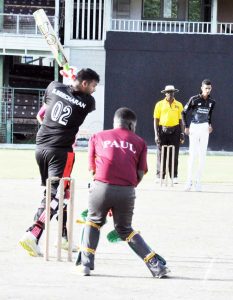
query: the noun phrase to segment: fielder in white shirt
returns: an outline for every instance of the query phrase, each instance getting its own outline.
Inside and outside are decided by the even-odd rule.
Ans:
[[[209,135],[213,130],[211,123],[211,119],[213,110],[215,106],[215,100],[210,97],[210,95],[212,88],[211,82],[208,78],[202,81],[201,89],[201,93],[190,98],[186,105],[185,105],[182,113],[182,117],[185,128],[185,134],[189,136],[189,149],[188,170],[187,181],[185,189],[186,191],[190,191],[193,186],[196,191],[202,191],[201,182],[202,174],[204,169],[207,147],[208,145]],[[187,115],[190,110],[191,112],[191,121],[189,128],[187,120]],[[194,163],[196,167],[197,165],[196,172],[194,172]],[[198,159],[198,164],[195,164],[197,157]]]

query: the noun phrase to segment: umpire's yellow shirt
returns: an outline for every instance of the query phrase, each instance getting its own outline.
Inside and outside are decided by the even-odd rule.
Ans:
[[[182,119],[181,112],[183,111],[183,107],[182,103],[174,99],[172,103],[170,104],[165,98],[156,103],[154,110],[154,119],[159,119],[159,125],[163,126],[167,126],[169,127],[178,125],[180,120]]]

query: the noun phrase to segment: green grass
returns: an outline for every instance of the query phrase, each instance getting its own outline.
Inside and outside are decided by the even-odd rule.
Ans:
[[[0,149],[0,179],[25,179],[38,178],[40,177],[38,167],[35,158],[34,150],[22,150]],[[203,177],[203,182],[229,183],[233,183],[233,178],[232,174],[233,166],[233,156],[207,156],[205,169]],[[80,152],[76,152],[76,161],[72,175],[83,180],[88,180],[89,176],[87,168],[87,152],[82,151]],[[156,154],[148,154],[148,163],[149,171],[143,180],[152,180],[155,178]],[[187,155],[180,155],[179,160],[179,181],[185,181],[187,170]]]

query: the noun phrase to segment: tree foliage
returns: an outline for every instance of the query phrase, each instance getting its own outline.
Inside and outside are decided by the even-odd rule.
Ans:
[[[155,19],[164,18],[164,12],[163,10],[165,1],[168,1],[166,0],[144,0],[143,3],[143,17],[147,19]],[[189,0],[188,3],[188,20],[191,21],[201,21],[201,0]],[[178,8],[179,0],[172,0],[171,5],[172,3],[171,12],[171,18],[173,19],[177,19],[178,13]]]

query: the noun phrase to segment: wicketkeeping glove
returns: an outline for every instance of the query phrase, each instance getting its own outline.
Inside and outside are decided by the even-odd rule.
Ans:
[[[107,238],[110,243],[117,243],[123,241],[120,237],[116,230],[114,230],[110,231],[107,235]],[[164,265],[166,265],[166,260],[160,255],[156,253],[156,258]]]
[[[122,241],[122,240],[116,230],[114,230],[110,231],[107,235],[107,240],[111,243],[117,243],[121,241]]]

